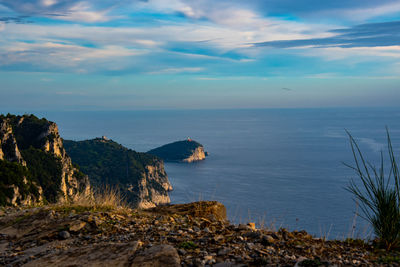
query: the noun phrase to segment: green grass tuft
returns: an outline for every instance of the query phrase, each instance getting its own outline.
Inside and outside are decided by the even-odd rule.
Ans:
[[[379,168],[366,161],[357,143],[350,133],[347,133],[349,137],[355,163],[355,166],[345,165],[353,169],[361,180],[363,186],[358,186],[352,178],[350,184],[346,189],[354,195],[355,201],[360,203],[363,214],[362,218],[366,219],[372,226],[375,234],[378,239],[378,244],[388,250],[400,247],[400,178],[398,166],[396,162],[388,129],[386,129],[387,133],[387,143],[390,162],[390,170],[386,174],[384,170],[384,161],[383,152],[381,152],[381,160]]]

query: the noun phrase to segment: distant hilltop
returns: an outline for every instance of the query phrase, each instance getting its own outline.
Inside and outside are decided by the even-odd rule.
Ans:
[[[204,160],[208,153],[204,151],[203,145],[195,141],[188,137],[186,140],[178,141],[164,145],[160,147],[151,150],[146,153],[148,153],[157,156],[161,158],[165,161],[182,162],[189,162],[187,163]]]

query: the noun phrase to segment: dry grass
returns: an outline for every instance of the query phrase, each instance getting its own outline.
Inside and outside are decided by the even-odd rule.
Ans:
[[[88,196],[81,194],[72,199],[68,201],[61,201],[54,205],[56,210],[74,210],[78,212],[81,211],[109,211],[113,210],[120,211],[126,211],[130,210],[129,206],[122,195],[119,190],[113,187],[108,186],[104,186],[103,188],[96,190],[93,194]]]

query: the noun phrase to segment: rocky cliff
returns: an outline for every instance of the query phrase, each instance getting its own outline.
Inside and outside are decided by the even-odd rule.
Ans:
[[[203,146],[199,146],[195,148],[192,153],[189,157],[183,159],[182,161],[185,162],[191,163],[191,162],[204,160],[206,156]]]
[[[151,150],[146,153],[148,153],[159,157],[166,161],[181,162],[189,162],[187,163],[204,160],[207,154],[205,153],[203,145],[193,140],[188,138],[187,140],[179,141],[164,145],[160,147]]]
[[[40,119],[32,115],[17,116],[11,115],[4,116],[0,115],[0,174],[1,179],[0,184],[0,205],[29,205],[40,202],[53,202],[71,200],[83,195],[90,196],[91,192],[90,185],[88,177],[75,168],[65,150],[56,124],[45,119]]]
[[[122,194],[131,205],[135,207],[146,208],[154,207],[161,204],[166,204],[170,202],[168,194],[172,189],[165,171],[163,161],[155,156],[144,153],[139,153],[126,148],[119,144],[104,137],[91,140],[79,141],[74,141],[64,140],[65,148],[73,161],[80,165],[81,170],[88,175],[92,185],[100,190],[104,185],[110,185],[119,189]]]

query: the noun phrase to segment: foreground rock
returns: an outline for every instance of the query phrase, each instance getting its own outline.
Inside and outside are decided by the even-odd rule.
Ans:
[[[56,124],[45,119],[40,119],[32,115],[17,116],[11,115],[4,116],[0,114],[0,175],[1,179],[0,188],[0,206],[5,205],[30,205],[45,202],[56,202],[62,200],[73,200],[81,196],[90,196],[91,190],[88,177],[73,166],[70,158],[64,149]]]
[[[136,267],[161,267],[165,266],[178,267],[180,266],[180,258],[177,251],[173,246],[169,245],[157,245],[149,248],[145,250],[135,257],[133,261],[131,266]]]
[[[128,203],[133,207],[146,208],[154,207],[157,205],[170,203],[170,199],[168,193],[172,188],[165,171],[163,161],[155,156],[145,153],[140,153],[127,148],[105,137],[90,140],[80,141],[76,141],[64,140],[64,145],[66,150],[74,162],[78,164],[83,172],[89,176],[92,186],[100,191],[105,184],[118,189]]]
[[[205,159],[207,153],[204,151],[204,147],[199,143],[189,138],[187,140],[179,141],[168,144],[148,151],[148,153],[159,157],[166,161],[179,162],[186,162],[190,163],[191,162],[200,161]]]
[[[23,210],[7,209],[0,219],[0,265],[11,266],[208,266],[366,266],[397,266],[399,255],[377,250],[371,245],[360,241],[328,241],[310,236],[305,232],[272,231],[267,229],[257,229],[253,224],[243,225],[232,225],[225,219],[223,206],[216,202],[198,202],[188,204],[167,206],[146,210],[117,209],[113,210],[63,206],[35,208]]]

